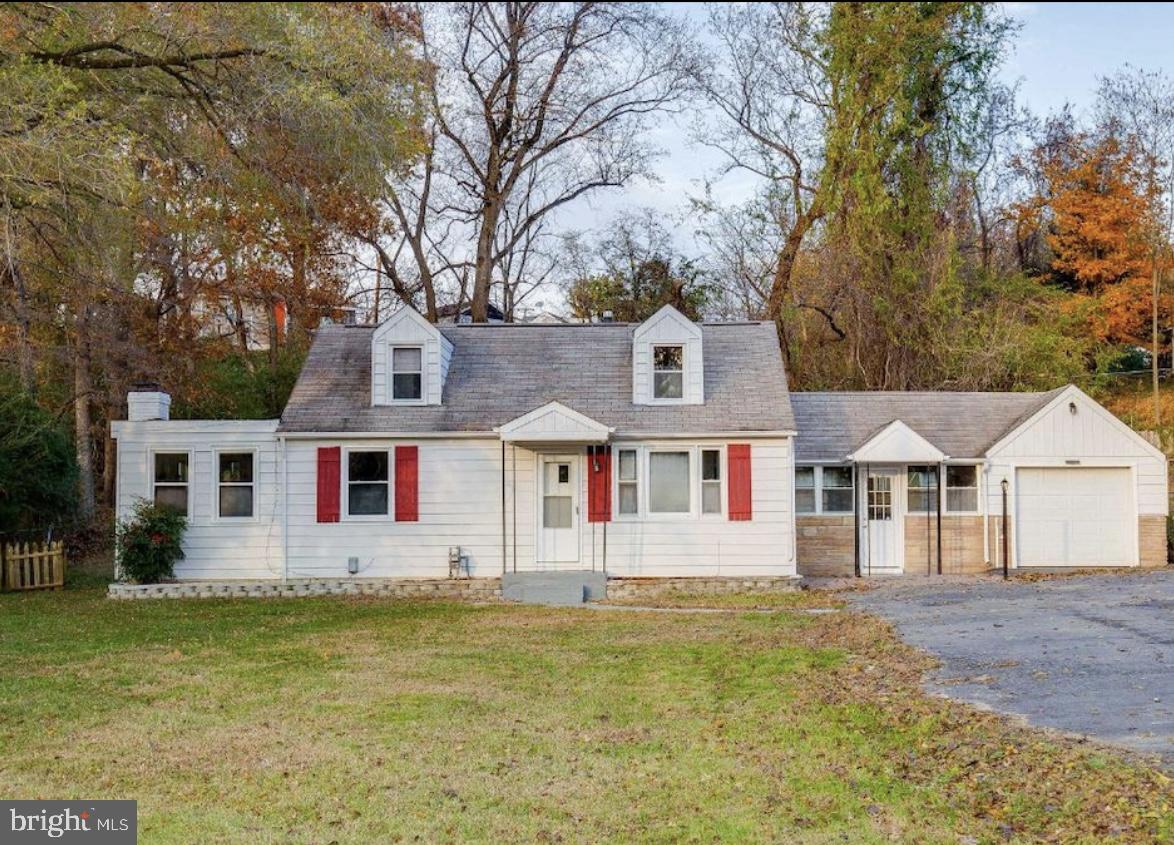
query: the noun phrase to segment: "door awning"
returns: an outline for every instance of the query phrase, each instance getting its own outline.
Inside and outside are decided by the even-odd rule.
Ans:
[[[558,443],[603,443],[609,439],[614,430],[558,402],[550,402],[495,429],[503,442]]]
[[[876,464],[926,464],[939,463],[947,460],[948,456],[930,442],[900,420],[894,420],[874,434],[846,458],[849,462]]]

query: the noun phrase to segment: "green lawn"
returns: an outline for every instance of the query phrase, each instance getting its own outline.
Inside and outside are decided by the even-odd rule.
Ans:
[[[6,797],[138,798],[142,843],[621,842],[953,843],[1157,841],[1174,837],[1170,782],[1158,772],[1110,753],[1041,735],[916,692],[924,659],[896,642],[881,623],[849,613],[811,615],[794,608],[771,613],[679,614],[561,610],[345,599],[111,602],[89,588],[0,598],[0,782]]]

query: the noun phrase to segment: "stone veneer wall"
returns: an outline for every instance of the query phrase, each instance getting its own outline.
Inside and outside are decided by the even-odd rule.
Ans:
[[[950,516],[944,514],[941,521],[942,529],[942,574],[969,574],[985,572],[988,568],[984,554],[983,533],[983,519],[981,515]],[[904,570],[906,574],[937,574],[937,517],[931,514],[927,516],[921,515],[906,515],[905,520],[905,555]]]
[[[841,577],[854,575],[855,559],[854,516],[829,516],[805,515],[796,517],[796,548],[799,574],[807,576]]]
[[[1140,563],[1141,567],[1158,567],[1167,565],[1167,528],[1165,515],[1139,515],[1138,535],[1139,539]]]
[[[436,598],[481,601],[501,601],[500,578],[472,578],[468,579],[295,579],[287,581],[245,581],[184,582],[147,585],[111,584],[108,589],[109,598],[124,600],[161,598],[285,598],[330,595],[368,595],[409,598]]]
[[[800,588],[801,579],[797,576],[747,577],[738,576],[726,577],[703,577],[656,578],[610,578],[607,583],[607,596],[608,600],[649,598],[671,593],[710,594],[752,593],[786,591],[794,591]]]

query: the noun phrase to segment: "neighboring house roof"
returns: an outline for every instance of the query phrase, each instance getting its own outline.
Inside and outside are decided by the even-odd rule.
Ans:
[[[615,430],[616,435],[775,431],[792,431],[795,427],[776,330],[772,323],[735,323],[703,324],[705,402],[701,405],[635,405],[632,401],[632,324],[603,323],[558,325],[520,324],[439,325],[438,329],[454,346],[440,406],[370,406],[372,327],[325,326],[319,330],[281,419],[280,432],[487,432],[554,400]]]
[[[979,458],[1005,434],[1018,426],[1065,389],[1047,392],[797,392],[790,395],[799,434],[796,439],[796,460],[803,462],[840,462],[892,422],[900,420],[951,458]]]

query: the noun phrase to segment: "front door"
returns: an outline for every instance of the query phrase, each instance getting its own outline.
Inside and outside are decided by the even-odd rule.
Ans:
[[[902,475],[898,469],[870,469],[867,474],[865,509],[865,540],[864,557],[861,568],[864,575],[898,573],[902,571],[901,555],[903,538],[903,525],[900,495]]]
[[[577,563],[579,559],[579,490],[577,478],[578,459],[572,455],[540,455],[541,494],[538,502],[539,544],[537,559],[540,566],[554,564]]]

